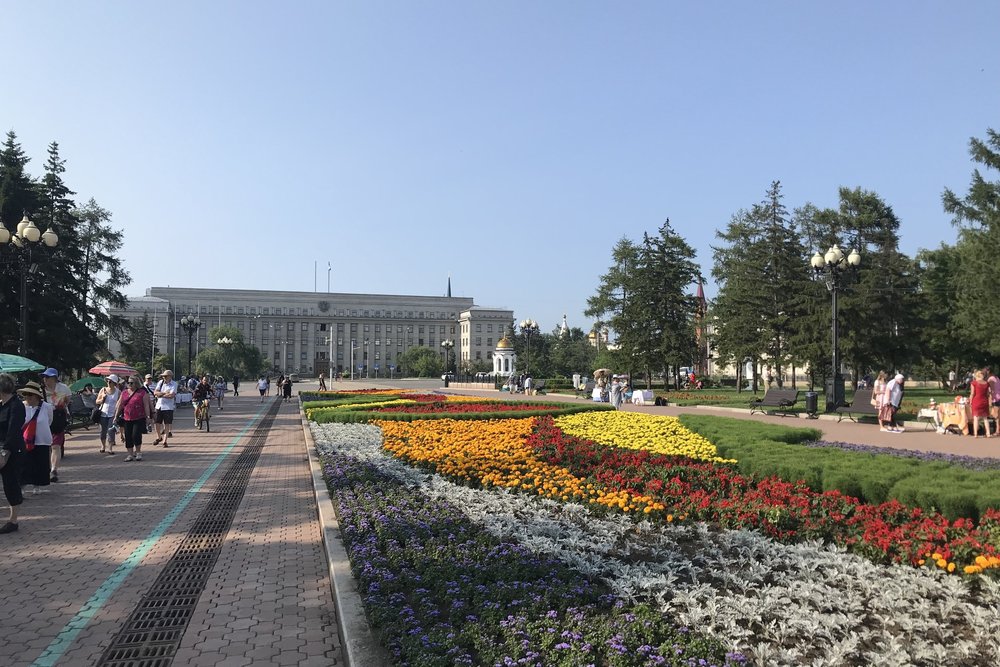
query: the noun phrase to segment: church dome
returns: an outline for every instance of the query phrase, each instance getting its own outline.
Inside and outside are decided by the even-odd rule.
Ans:
[[[509,349],[513,348],[513,345],[509,338],[506,335],[498,341],[497,345],[497,349]]]

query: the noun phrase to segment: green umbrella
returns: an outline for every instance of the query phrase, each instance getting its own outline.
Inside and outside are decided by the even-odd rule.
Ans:
[[[87,385],[91,385],[96,391],[105,386],[106,379],[102,377],[96,377],[92,376],[82,378],[71,384],[70,387],[71,391],[78,392],[82,390]]]
[[[8,354],[0,354],[0,372],[11,373],[17,373],[29,371],[40,371],[45,369],[45,366],[37,362],[21,356]]]

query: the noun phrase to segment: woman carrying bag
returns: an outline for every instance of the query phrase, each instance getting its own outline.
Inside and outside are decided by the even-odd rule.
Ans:
[[[17,392],[25,402],[25,419],[22,434],[26,452],[21,483],[33,486],[33,495],[41,492],[40,487],[48,486],[50,482],[50,455],[53,439],[51,428],[54,412],[52,404],[43,400],[42,386],[35,382],[29,382]]]
[[[123,460],[127,462],[136,461],[142,461],[141,445],[142,434],[148,431],[152,421],[153,413],[152,401],[149,394],[143,386],[138,376],[131,376],[128,380],[127,387],[119,401],[114,416],[116,422],[122,425],[125,439],[125,445],[129,455]]]
[[[100,411],[100,421],[101,429],[100,436],[101,446],[100,453],[112,455],[116,437],[116,426],[114,420],[114,416],[121,393],[118,387],[119,383],[119,376],[112,374],[106,378],[106,386],[101,389],[96,400],[97,407]]]

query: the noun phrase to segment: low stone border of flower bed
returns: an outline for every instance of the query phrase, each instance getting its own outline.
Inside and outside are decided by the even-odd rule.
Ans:
[[[370,628],[351,569],[349,559],[341,539],[339,525],[327,487],[323,479],[321,467],[311,430],[305,416],[300,415],[308,456],[312,481],[334,595],[337,619],[348,667],[382,667],[390,663],[390,657]]]

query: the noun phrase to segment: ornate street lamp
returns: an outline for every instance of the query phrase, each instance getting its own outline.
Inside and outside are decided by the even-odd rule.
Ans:
[[[447,339],[441,342],[441,346],[445,352],[445,374],[449,371],[450,367],[449,360],[449,352],[453,349],[454,345],[454,341],[450,339]]]
[[[811,258],[811,266],[816,276],[825,276],[826,285],[832,296],[832,376],[826,386],[826,412],[834,412],[838,406],[845,405],[845,383],[841,368],[839,351],[838,310],[838,293],[843,275],[848,271],[855,271],[861,263],[861,254],[856,250],[852,250],[848,256],[835,244],[824,255],[817,252]]]
[[[230,362],[229,364],[230,359],[229,355],[235,340],[227,336],[223,336],[215,341],[224,350],[225,356],[225,361],[227,362],[226,373],[229,374],[232,370]]]
[[[201,327],[202,323],[197,315],[193,314],[189,314],[181,318],[180,324],[182,329],[188,334],[189,341],[188,354],[188,377],[192,377],[192,366],[193,336]]]
[[[528,360],[530,356],[530,342],[531,336],[539,331],[539,326],[537,322],[531,319],[523,319],[519,325],[526,339],[525,368],[525,373],[528,373]]]
[[[20,333],[18,350],[20,355],[28,356],[28,318],[29,314],[28,295],[28,276],[34,274],[37,268],[32,259],[33,249],[40,244],[52,249],[58,245],[58,235],[49,228],[43,234],[25,213],[13,236],[4,225],[0,224],[0,246],[6,246],[19,253],[18,258],[20,265],[20,290],[21,294],[20,311]]]

